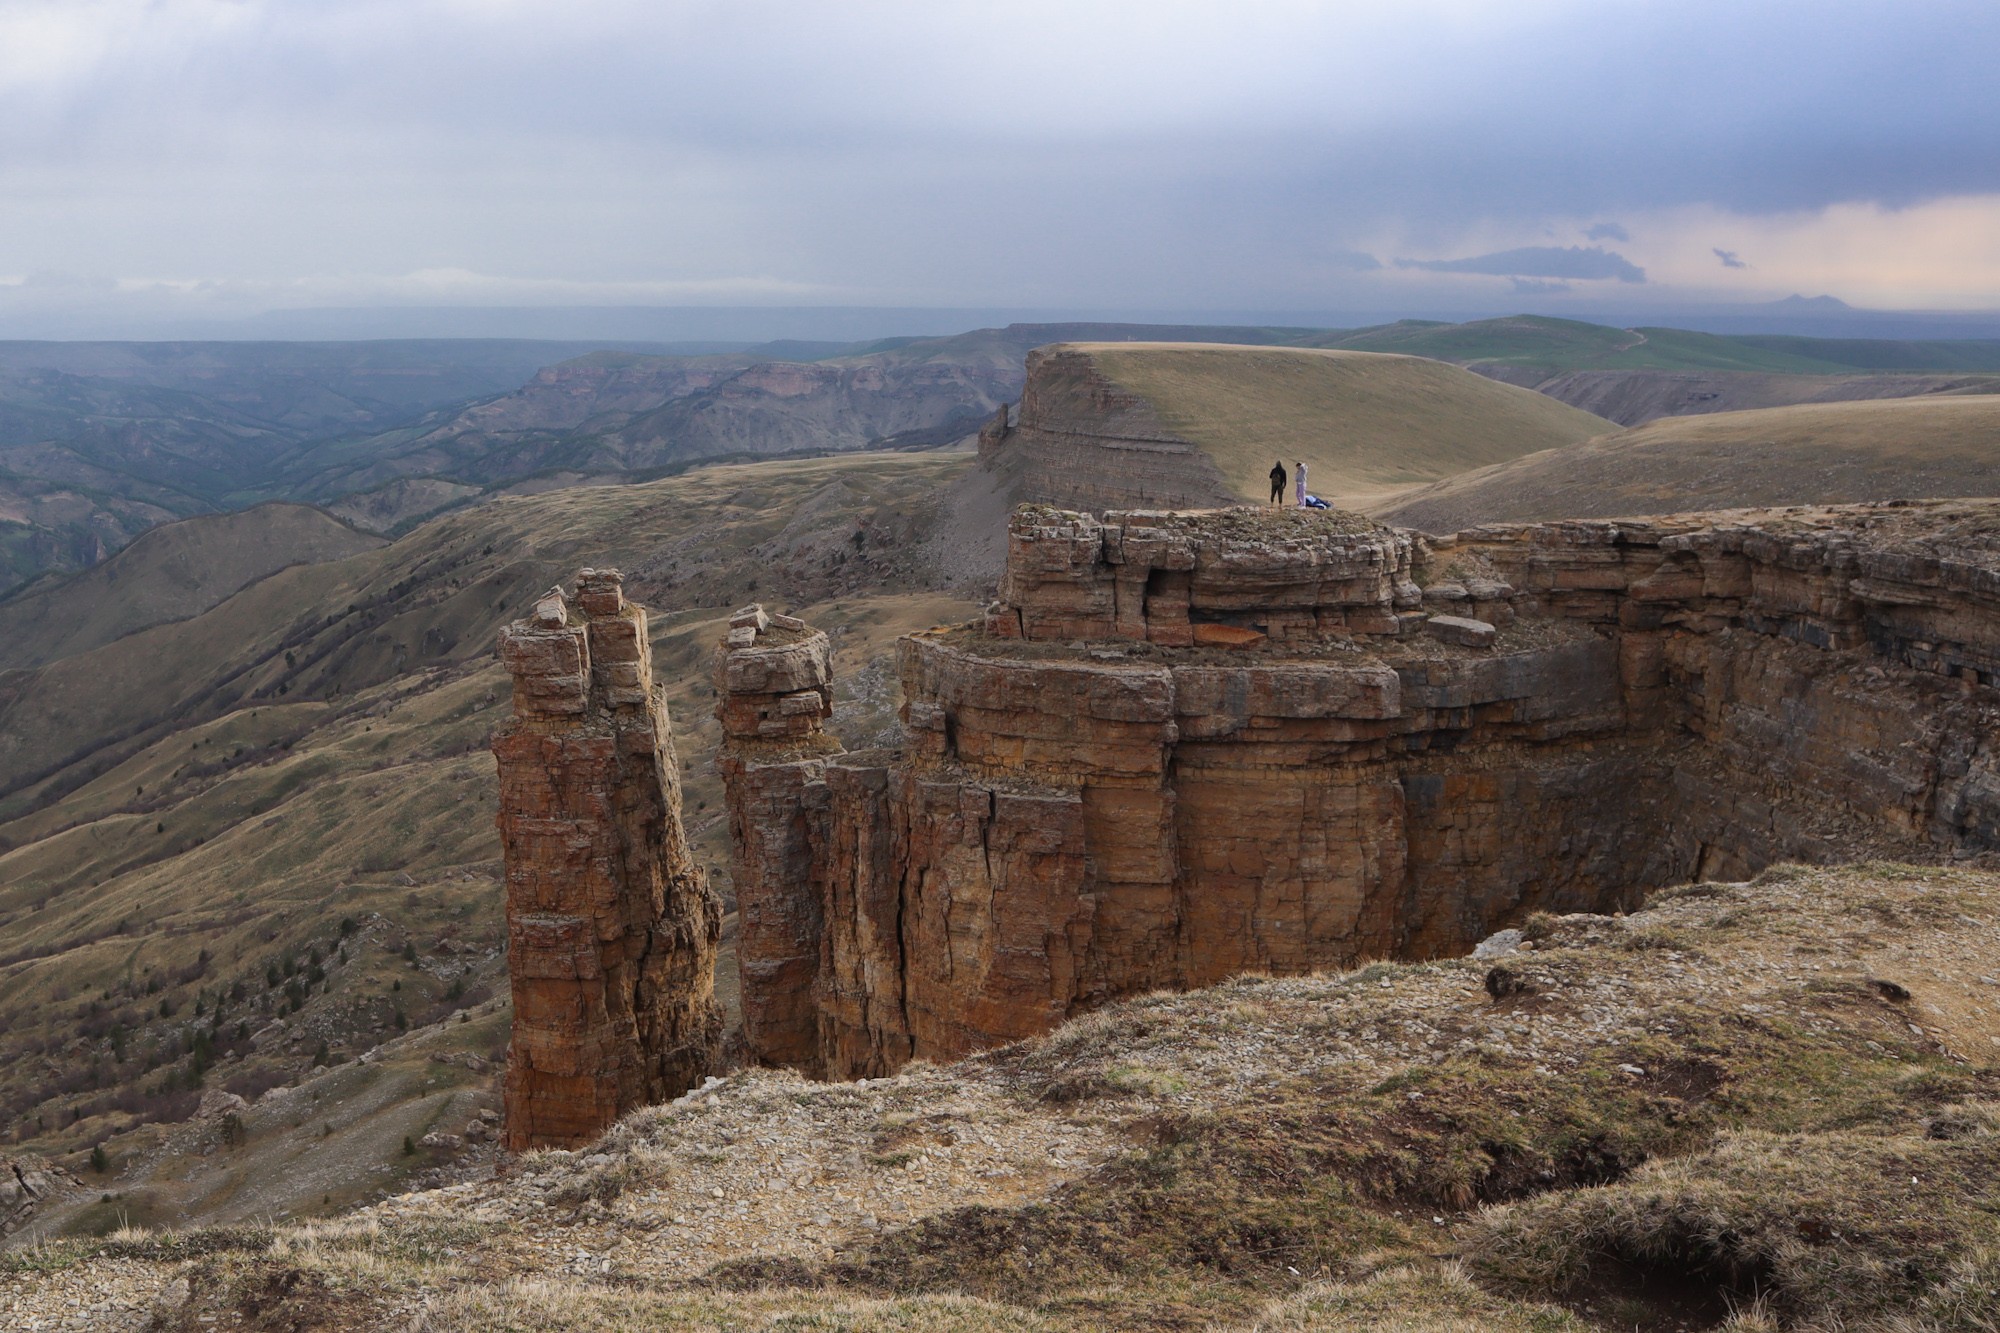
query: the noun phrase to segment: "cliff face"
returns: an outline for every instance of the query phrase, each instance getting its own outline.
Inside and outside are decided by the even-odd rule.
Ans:
[[[1146,401],[1116,385],[1100,372],[1088,351],[1061,345],[1030,351],[1015,426],[1004,430],[996,423],[980,434],[979,451],[983,466],[1004,466],[1017,480],[1019,497],[1036,502],[1054,501],[1091,510],[1137,503],[1165,507],[1197,507],[1235,504],[1238,499],[1211,457],[1197,445],[1175,435]]]
[[[653,683],[644,611],[625,602],[618,573],[585,570],[572,603],[555,590],[502,634],[502,657],[514,678],[514,718],[496,733],[514,1023],[505,1088],[505,1142],[510,1149],[574,1145],[592,1138],[631,1108],[676,1097],[707,1074],[721,1032],[712,979],[720,922],[719,904],[690,855],[681,825],[678,767],[663,698]]]
[[[810,631],[754,632],[719,655],[748,995],[770,988],[748,1035],[756,1055],[834,1076],[869,1075],[1038,1032],[1120,994],[1210,983],[1245,970],[1300,972],[1371,957],[1451,954],[1532,910],[1616,909],[1663,883],[1747,873],[1775,859],[1970,856],[1999,847],[2000,505],[1971,503],[1483,529],[1433,544],[1344,515],[1244,510],[1194,516],[1017,511],[1002,595],[981,624],[914,636],[901,644],[908,752],[843,754],[820,731],[825,667],[753,674],[761,657],[800,653]]]

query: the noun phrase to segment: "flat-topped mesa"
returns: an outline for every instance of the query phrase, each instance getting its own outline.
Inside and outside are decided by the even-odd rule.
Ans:
[[[1296,642],[1354,635],[1398,634],[1421,618],[1422,591],[1410,577],[1417,548],[1411,534],[1334,510],[1241,508],[1202,512],[1113,511],[1101,518],[1039,506],[1021,506],[1010,520],[1007,569],[984,626],[995,637],[1047,641],[1127,639],[1171,646],[1244,644],[1264,638]]]
[[[664,696],[653,682],[645,612],[625,601],[618,572],[585,569],[570,600],[555,588],[501,634],[500,653],[513,678],[514,716],[495,732],[514,1021],[505,1088],[505,1142],[509,1148],[568,1147],[590,1140],[630,1109],[674,1098],[704,1078],[714,1061],[722,1024],[712,988],[721,906],[689,852],[682,826],[679,773]]]
[[[746,1031],[754,1056],[832,1077],[868,1076],[1034,1034],[1121,995],[1212,983],[1247,970],[1282,973],[1459,952],[1530,912],[1623,909],[1664,884],[1746,876],[1777,860],[1974,857],[2000,852],[2000,501],[1487,528],[1429,542],[1337,515],[1016,513],[1003,597],[981,623],[909,635],[898,645],[908,749],[845,754],[819,724],[826,658],[775,673],[764,655],[815,641],[802,626],[723,649],[725,777],[736,850]]]

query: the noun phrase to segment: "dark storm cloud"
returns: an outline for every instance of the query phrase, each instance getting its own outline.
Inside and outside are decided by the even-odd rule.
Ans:
[[[1599,280],[1612,279],[1628,283],[1644,283],[1645,271],[1617,253],[1598,247],[1572,247],[1527,247],[1477,256],[1446,260],[1396,259],[1396,267],[1439,273],[1476,274],[1524,278]]]
[[[1736,252],[1716,247],[1711,250],[1724,268],[1733,269],[1746,269],[1750,267]]]
[[[2000,99],[1989,56],[2000,47],[2000,6],[1989,0],[1789,0],[1606,4],[1598,0],[1269,0],[1249,7],[1157,0],[1144,8],[1108,0],[1018,0],[1003,16],[965,0],[920,6],[879,0],[591,0],[561,9],[508,0],[0,0],[0,281],[37,270],[172,279],[183,292],[265,292],[293,302],[402,299],[502,283],[507,300],[579,300],[623,284],[639,300],[974,301],[1252,302],[1391,290],[1377,254],[1464,255],[1467,238],[1571,234],[1586,221],[1703,205],[1753,215],[2000,191]],[[1444,267],[1436,272],[1573,281],[1582,272]],[[1626,223],[1596,221],[1586,238],[1627,245]]]

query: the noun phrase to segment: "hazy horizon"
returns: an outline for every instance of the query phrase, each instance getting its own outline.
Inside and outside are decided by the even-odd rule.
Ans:
[[[1199,3],[813,6],[789,0],[599,0],[565,9],[457,0],[0,0],[0,337],[256,336],[231,330],[376,310],[378,328],[410,323],[409,311],[671,309],[1063,312],[1079,318],[1297,312],[1337,326],[1382,317],[1469,318],[1524,310],[1609,322],[1661,322],[1828,294],[1864,311],[2000,312],[2000,95],[1984,54],[2000,47],[2000,9],[1986,3],[1591,4],[1581,0]]]

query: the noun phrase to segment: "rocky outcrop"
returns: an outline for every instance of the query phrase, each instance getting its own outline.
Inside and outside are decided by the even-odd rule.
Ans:
[[[74,1196],[81,1188],[80,1182],[69,1172],[58,1165],[36,1157],[16,1157],[0,1156],[0,1238],[27,1225],[53,1206]]]
[[[700,1082],[712,1064],[721,1028],[712,983],[720,924],[719,903],[690,854],[682,828],[678,768],[664,698],[652,679],[645,612],[625,601],[616,572],[584,570],[571,600],[555,589],[501,635],[501,653],[514,681],[514,717],[496,735],[514,1025],[505,1086],[505,1144],[512,1149],[573,1145],[597,1135],[627,1109],[672,1098]]]
[[[1346,515],[1239,510],[1200,516],[1017,511],[1001,598],[980,624],[910,636],[900,645],[908,750],[845,754],[820,730],[827,684],[823,646],[804,625],[739,623],[717,659],[740,902],[749,1045],[760,1058],[834,1076],[870,1075],[1035,1033],[1118,995],[1210,983],[1242,971],[1302,972],[1371,957],[1453,954],[1533,910],[1616,910],[1659,884],[1746,873],[1776,859],[1973,856],[2000,846],[2000,505],[1969,503],[1484,529],[1435,544]]]
[[[997,423],[981,432],[979,442],[982,466],[1004,467],[1012,474],[1019,498],[1091,509],[1139,504],[1165,507],[1232,505],[1238,499],[1210,455],[1199,446],[1174,434],[1148,402],[1106,378],[1087,350],[1059,344],[1029,352],[1016,424],[1011,429]]]

